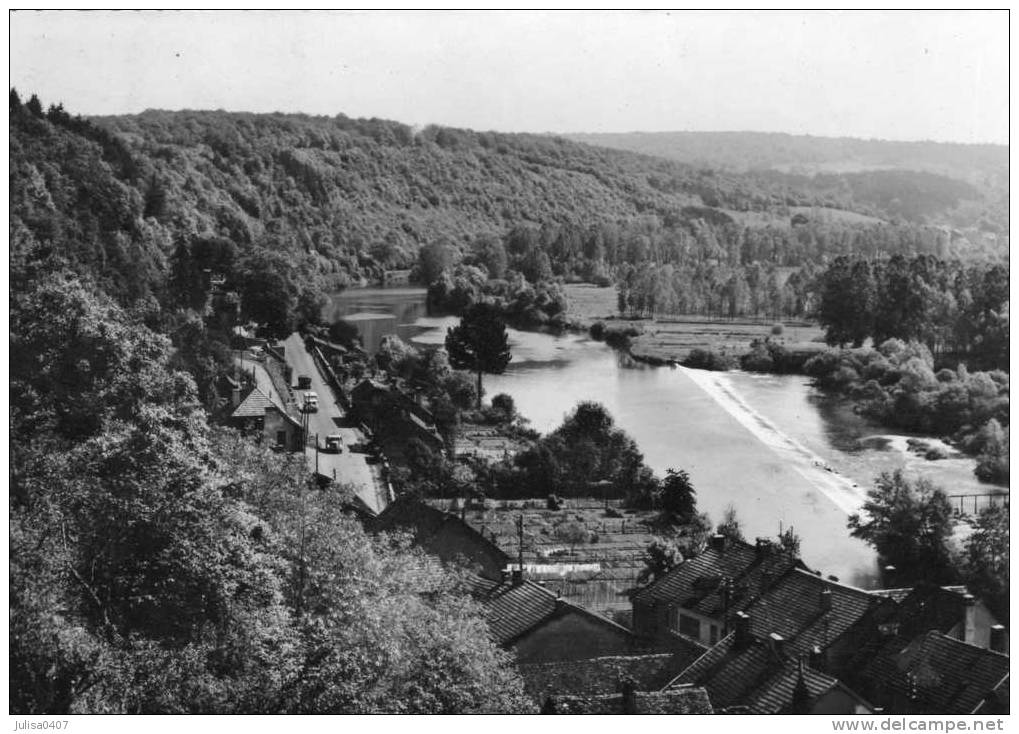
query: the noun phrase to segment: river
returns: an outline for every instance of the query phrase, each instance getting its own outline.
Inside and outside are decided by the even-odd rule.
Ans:
[[[645,365],[592,340],[573,334],[558,336],[509,330],[513,359],[505,374],[483,378],[487,396],[508,392],[520,411],[541,433],[555,429],[580,400],[596,400],[607,407],[620,427],[635,439],[647,462],[660,476],[668,467],[687,470],[697,491],[698,507],[717,523],[730,503],[736,509],[747,537],[773,536],[791,526],[801,538],[801,555],[810,567],[854,585],[871,588],[877,581],[876,554],[867,546],[847,533],[847,516],[858,510],[878,473],[900,468],[911,476],[925,476],[955,494],[989,491],[973,477],[974,460],[962,456],[931,462],[906,451],[906,436],[894,435],[854,414],[844,403],[824,396],[803,377],[712,372]],[[412,289],[399,289],[398,302],[410,317],[403,334],[419,345],[442,344],[446,328],[457,319],[420,316],[422,310],[406,305]],[[376,293],[348,299],[361,305],[379,297]]]

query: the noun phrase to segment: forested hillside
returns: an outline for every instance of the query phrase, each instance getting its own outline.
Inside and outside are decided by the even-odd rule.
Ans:
[[[332,287],[414,265],[421,247],[439,240],[464,253],[481,237],[506,237],[512,228],[531,228],[534,245],[550,258],[554,275],[614,277],[620,264],[718,262],[740,267],[759,262],[779,266],[799,266],[842,254],[930,254],[999,260],[1007,251],[1007,237],[937,229],[903,220],[894,225],[846,213],[874,214],[874,202],[836,183],[794,176],[768,178],[702,170],[689,165],[544,136],[485,133],[434,127],[416,131],[401,123],[378,120],[211,112],[157,112],[84,120],[56,105],[45,111],[37,98],[25,103],[12,90],[10,133],[12,258],[16,270],[53,255],[98,278],[105,289],[126,304],[150,292],[163,301],[172,254],[197,239],[222,238],[231,241],[241,255],[264,249],[285,256],[297,277]]]
[[[837,206],[909,221],[977,228],[1003,234],[1008,232],[1008,147],[1003,145],[938,143],[927,141],[909,142],[749,132],[664,132],[648,133],[577,134],[565,136],[575,141],[666,158],[696,166],[735,172],[750,172],[765,186],[777,184],[809,190]]]

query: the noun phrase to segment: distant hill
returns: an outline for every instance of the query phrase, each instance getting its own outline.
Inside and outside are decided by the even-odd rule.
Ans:
[[[555,275],[611,277],[624,263],[724,261],[744,265],[760,259],[777,266],[797,266],[840,253],[921,252],[999,258],[1008,240],[975,232],[932,233],[923,226],[948,222],[967,205],[978,213],[991,206],[982,187],[932,174],[888,182],[881,171],[829,178],[774,171],[742,171],[703,166],[549,136],[479,132],[431,126],[419,132],[400,122],[298,115],[187,111],[82,119],[56,107],[23,104],[13,93],[10,121],[10,223],[12,264],[55,254],[98,279],[107,291],[126,301],[164,288],[170,256],[180,244],[211,237],[228,238],[241,254],[261,248],[282,254],[301,278],[318,280],[327,288],[413,266],[423,245],[441,240],[463,252],[480,237],[506,237],[513,228],[532,228],[535,246],[548,255]],[[794,214],[810,226],[791,227]],[[888,197],[912,191],[897,204]]]
[[[1007,232],[1008,145],[886,141],[753,132],[638,132],[597,134],[582,133],[566,135],[570,140],[666,158],[703,168],[754,174],[766,180],[822,193],[849,188],[855,207],[870,206],[872,213],[964,227],[971,226],[1001,233]]]

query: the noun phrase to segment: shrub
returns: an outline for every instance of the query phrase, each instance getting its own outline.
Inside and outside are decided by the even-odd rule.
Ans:
[[[781,336],[784,332],[784,326],[780,323],[775,323],[771,328],[771,334],[775,336]]]
[[[718,371],[724,371],[736,368],[737,364],[736,360],[732,356],[725,353],[718,353],[711,350],[697,348],[692,350],[683,361],[683,365],[690,368]]]

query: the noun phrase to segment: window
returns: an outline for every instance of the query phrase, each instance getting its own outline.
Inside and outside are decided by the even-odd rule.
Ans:
[[[684,635],[696,639],[700,639],[700,620],[683,614],[679,614],[679,632]]]
[[[286,431],[281,430],[276,432],[276,441],[277,445],[282,446],[286,446]]]

